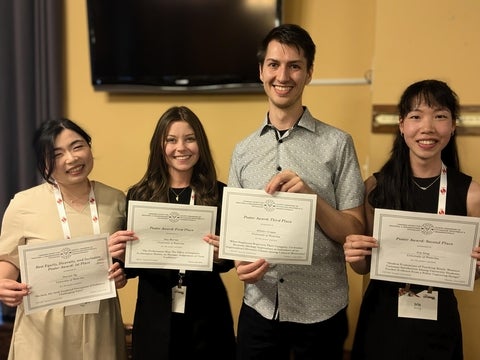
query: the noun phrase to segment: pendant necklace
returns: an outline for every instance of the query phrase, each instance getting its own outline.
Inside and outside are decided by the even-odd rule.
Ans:
[[[187,188],[183,188],[179,193],[177,193],[172,189],[174,188],[170,188],[171,192],[175,195],[175,198],[176,202],[179,202],[179,198],[182,193],[190,187],[185,187]]]
[[[440,175],[438,175],[429,185],[425,186],[420,186],[413,178],[411,179],[416,186],[420,189],[425,191],[426,190],[432,186],[434,184],[440,179]]]

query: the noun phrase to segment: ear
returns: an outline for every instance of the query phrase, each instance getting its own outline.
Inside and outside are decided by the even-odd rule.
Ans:
[[[453,119],[452,123],[451,136],[453,136],[455,132],[456,128],[457,119]]]
[[[398,123],[400,133],[403,138],[404,128],[404,122],[402,118],[399,118],[399,125]]]
[[[263,68],[262,64],[259,64],[259,78],[263,84]]]
[[[314,69],[313,63],[312,65],[308,71],[306,80],[305,84],[308,85],[312,81]]]

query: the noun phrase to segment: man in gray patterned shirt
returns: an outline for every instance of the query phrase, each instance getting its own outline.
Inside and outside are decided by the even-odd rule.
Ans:
[[[245,284],[244,299],[239,317],[238,332],[238,360],[292,359],[321,359],[334,360],[343,358],[343,346],[348,330],[346,311],[348,300],[348,284],[342,245],[347,234],[364,233],[364,214],[363,209],[364,187],[352,138],[349,134],[314,118],[302,103],[303,88],[312,80],[315,45],[307,31],[297,25],[284,24],[271,30],[263,41],[258,54],[260,75],[269,103],[267,116],[259,129],[236,145],[232,156],[228,186],[264,190],[271,195],[277,191],[317,194],[316,219],[312,264],[308,266],[303,265],[269,264],[264,258],[252,262],[236,261],[237,275]]]

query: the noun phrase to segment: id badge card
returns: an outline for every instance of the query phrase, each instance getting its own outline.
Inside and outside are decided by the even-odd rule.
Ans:
[[[184,313],[185,311],[185,304],[187,287],[185,286],[174,286],[172,289],[172,312],[179,313]]]
[[[434,291],[428,292],[426,289],[416,294],[411,291],[399,291],[398,306],[398,317],[432,320],[437,320],[438,300],[438,291]]]
[[[91,302],[83,303],[75,305],[67,306],[64,309],[64,315],[67,316],[73,315],[90,314],[95,314],[99,313],[100,301],[93,301]]]

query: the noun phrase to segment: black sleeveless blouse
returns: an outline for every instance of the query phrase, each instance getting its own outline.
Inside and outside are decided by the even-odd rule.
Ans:
[[[459,360],[463,358],[461,326],[456,297],[452,289],[434,288],[438,293],[438,321],[398,317],[398,290],[406,284],[376,280],[370,280],[362,302],[352,352],[351,360],[403,360],[430,359]],[[467,212],[466,200],[468,191],[472,178],[453,169],[447,169],[447,185],[446,214],[466,216]],[[439,182],[424,190],[414,186],[414,211],[421,212],[436,213],[438,205]],[[435,178],[429,179],[414,179],[422,186],[428,186]],[[427,287],[411,285],[411,290],[417,293]]]

